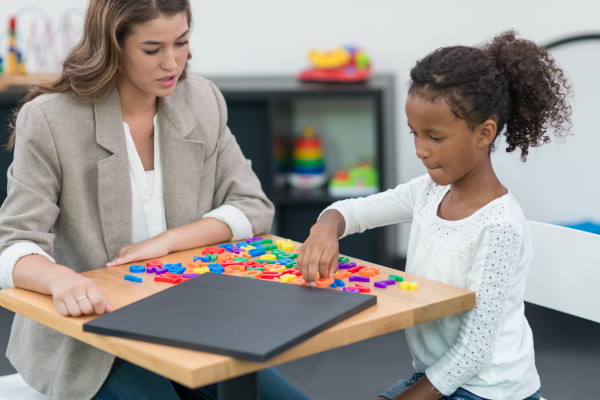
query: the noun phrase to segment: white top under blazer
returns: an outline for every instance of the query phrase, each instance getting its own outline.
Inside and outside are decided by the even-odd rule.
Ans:
[[[450,395],[461,387],[483,398],[499,400],[521,400],[530,396],[540,388],[540,381],[535,365],[532,333],[524,314],[524,295],[526,278],[532,257],[532,243],[527,223],[520,207],[510,192],[488,204],[467,218],[456,221],[443,220],[437,216],[438,206],[451,187],[436,185],[427,174],[393,189],[368,197],[335,202],[329,209],[336,209],[343,215],[346,225],[344,236],[376,227],[402,222],[412,222],[407,257],[406,272],[426,278],[468,289],[476,293],[476,308],[405,329],[415,369],[426,374],[431,383],[444,395]]]
[[[163,180],[159,139],[160,134],[156,115],[154,121],[154,171],[144,171],[142,163],[132,138],[128,124],[123,122],[126,141],[132,192],[132,243],[137,243],[160,234],[167,230],[164,202]],[[4,289],[14,287],[12,275],[16,262],[21,258],[28,255],[37,254],[42,255],[54,262],[53,258],[35,244],[30,242],[19,242],[6,249],[0,256],[0,289]],[[239,240],[252,237],[252,229],[249,221],[243,212],[234,206],[225,204],[203,215],[203,218],[212,217],[225,223],[231,228],[233,235],[232,240]]]

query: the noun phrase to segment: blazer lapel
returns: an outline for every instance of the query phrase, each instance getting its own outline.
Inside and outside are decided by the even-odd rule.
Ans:
[[[132,195],[127,152],[118,90],[116,85],[109,95],[102,100],[94,103],[94,112],[96,131],[96,140],[99,146],[113,154],[97,162],[98,178],[98,195],[99,215],[103,238],[109,261],[113,259],[119,249],[131,243],[132,235]]]
[[[168,229],[194,222],[197,218],[197,212],[200,190],[200,180],[204,158],[204,142],[188,139],[188,135],[196,128],[196,123],[187,105],[179,93],[176,91],[170,95],[159,99],[158,106],[159,141],[160,140],[166,220]]]

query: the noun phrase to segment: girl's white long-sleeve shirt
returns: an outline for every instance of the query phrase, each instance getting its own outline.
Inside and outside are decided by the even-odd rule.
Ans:
[[[540,388],[540,380],[535,365],[532,333],[524,314],[524,295],[526,278],[533,252],[530,234],[526,220],[515,198],[509,193],[491,202],[467,218],[456,221],[443,220],[437,216],[438,207],[450,188],[436,185],[427,174],[388,191],[367,197],[336,202],[327,209],[336,209],[343,215],[346,225],[344,236],[377,227],[402,222],[412,222],[405,272],[475,291],[477,308],[405,329],[415,369],[426,374],[431,383],[444,395],[449,395],[461,387],[483,398],[501,400],[520,400],[531,395]]]

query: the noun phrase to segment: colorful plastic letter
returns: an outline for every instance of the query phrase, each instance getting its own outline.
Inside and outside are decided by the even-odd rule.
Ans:
[[[133,265],[129,267],[129,272],[136,273],[145,272],[146,270],[146,268],[144,266],[140,265]],[[154,268],[156,267],[152,266],[148,268]]]
[[[365,286],[360,284],[355,284],[355,288],[359,290],[362,293],[370,293],[371,291],[370,287]]]
[[[282,244],[281,248],[285,251],[293,251],[295,249],[295,245],[291,242],[286,242]]]
[[[125,280],[135,282],[141,283],[143,278],[134,276],[129,275],[125,275],[124,278]]]
[[[353,273],[355,273],[359,271],[364,268],[367,268],[364,266],[355,266],[357,267],[350,268],[349,267],[348,272]]]
[[[246,277],[252,277],[257,279],[261,277],[262,273],[263,273],[262,270],[256,269],[252,269],[254,270],[249,270],[243,273],[243,276]]]
[[[370,282],[370,278],[369,277],[352,275],[352,276],[349,277],[349,282],[356,282],[354,281],[361,282]]]
[[[306,283],[304,279],[305,278],[299,277],[293,281],[292,280],[292,284],[296,285],[305,286],[306,286]]]
[[[353,275],[349,272],[347,271],[343,271],[341,272],[340,272],[336,275],[335,276],[336,278],[341,280],[347,278]]]
[[[161,267],[163,265],[162,261],[157,259],[158,260],[151,260],[146,262],[146,267],[156,266],[157,267]]]
[[[250,256],[254,257],[266,255],[266,250],[262,249],[252,249],[247,252],[251,255]]]
[[[375,267],[366,267],[368,268],[363,268],[358,272],[360,276],[374,276],[379,274],[379,269]]]
[[[201,267],[195,268],[193,269],[193,273],[199,274],[203,274],[211,271],[210,270],[207,266],[203,266],[205,267]]]
[[[213,254],[215,253],[220,254],[226,251],[224,248],[216,247],[208,247],[202,250],[202,254]]]

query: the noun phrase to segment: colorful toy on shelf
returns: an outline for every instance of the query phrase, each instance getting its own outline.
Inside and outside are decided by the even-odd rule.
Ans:
[[[297,78],[302,81],[317,82],[345,82],[350,83],[359,82],[363,82],[369,79],[371,75],[371,65],[370,60],[364,51],[354,47],[347,46],[343,47],[338,47],[329,51],[324,51],[310,50],[308,56],[313,68],[302,71]]]
[[[22,55],[18,50],[16,44],[16,17],[13,16],[9,18],[8,46],[8,52],[5,58],[3,67],[4,73],[8,74],[17,75],[25,75],[26,71],[25,64],[23,60]]]
[[[378,170],[370,163],[366,162],[347,169],[338,170],[334,175],[329,184],[329,194],[333,197],[354,197],[365,196],[379,192],[379,185]]]
[[[313,126],[307,126],[304,129],[301,137],[295,140],[293,152],[292,172],[288,176],[288,183],[293,187],[300,189],[313,189],[324,185],[327,179],[325,172],[322,141],[316,134]]]

